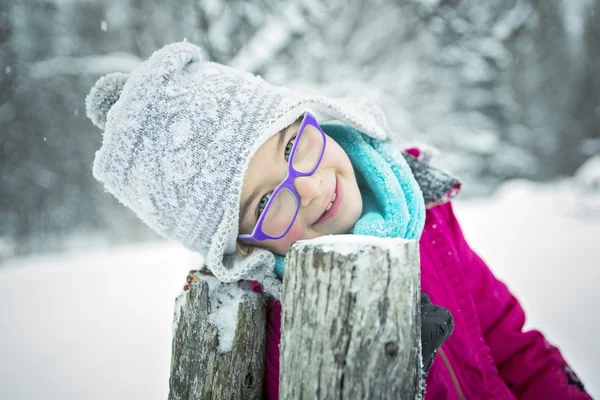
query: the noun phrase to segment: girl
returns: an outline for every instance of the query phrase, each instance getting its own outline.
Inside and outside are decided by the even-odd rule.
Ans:
[[[387,142],[389,132],[381,109],[364,99],[305,96],[219,64],[202,61],[199,48],[186,42],[165,46],[129,74],[111,73],[98,81],[86,99],[87,114],[104,133],[103,143],[94,160],[93,174],[116,197],[158,233],[203,254],[207,268],[225,283],[245,279],[254,282],[254,287],[270,296],[268,307],[265,390],[266,398],[278,398],[281,279],[284,272],[283,256],[294,241],[329,234],[354,233],[419,240],[421,256],[421,287],[434,303],[449,309],[454,319],[454,332],[439,350],[427,376],[426,399],[591,399],[558,350],[537,331],[522,332],[525,316],[517,300],[467,245],[449,202],[461,185],[453,178],[426,165],[426,155],[413,148],[401,154]],[[448,318],[440,326],[447,328],[426,357],[448,336],[453,324]]]

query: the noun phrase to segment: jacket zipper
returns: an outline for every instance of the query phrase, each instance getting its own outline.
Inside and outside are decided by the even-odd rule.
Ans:
[[[445,353],[442,349],[443,348],[439,348],[438,353],[447,368],[449,372],[459,398],[462,400],[466,400],[465,396],[464,395],[455,373],[452,368],[448,359]]]

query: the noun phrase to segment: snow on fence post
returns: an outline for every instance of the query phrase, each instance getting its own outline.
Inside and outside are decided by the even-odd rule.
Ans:
[[[420,276],[418,242],[399,239],[386,239],[355,235],[333,235],[295,243],[287,254],[282,307],[282,325],[280,371],[280,399],[420,399],[422,395],[420,307]]]
[[[264,350],[265,344],[266,309],[262,296],[239,287],[237,283],[222,283],[212,277],[206,276],[201,281],[192,283],[182,299],[183,303],[179,314],[175,316],[175,330],[172,343],[172,350],[169,400],[190,399],[204,400],[231,399],[247,400],[262,399],[265,356]]]

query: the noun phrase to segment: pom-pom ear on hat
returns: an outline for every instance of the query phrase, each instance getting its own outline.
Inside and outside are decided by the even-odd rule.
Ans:
[[[169,44],[154,52],[147,61],[145,71],[140,73],[146,74],[154,79],[158,77],[170,77],[176,74],[184,72],[188,68],[190,64],[203,61],[202,53],[199,47],[188,42],[178,42]]]
[[[106,75],[99,79],[89,93],[85,100],[86,106],[86,113],[88,117],[98,128],[104,130],[108,112],[120,97],[123,87],[127,80],[130,74],[119,72],[114,72]]]

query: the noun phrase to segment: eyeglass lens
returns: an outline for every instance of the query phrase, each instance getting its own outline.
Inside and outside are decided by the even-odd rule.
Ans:
[[[262,227],[263,232],[270,236],[280,236],[291,224],[298,206],[296,197],[288,188],[282,188],[272,201],[270,206],[265,212],[267,213],[263,222]],[[306,125],[297,145],[292,160],[292,168],[298,172],[305,173],[311,173],[315,170],[320,158],[324,143],[323,136],[316,126]]]

